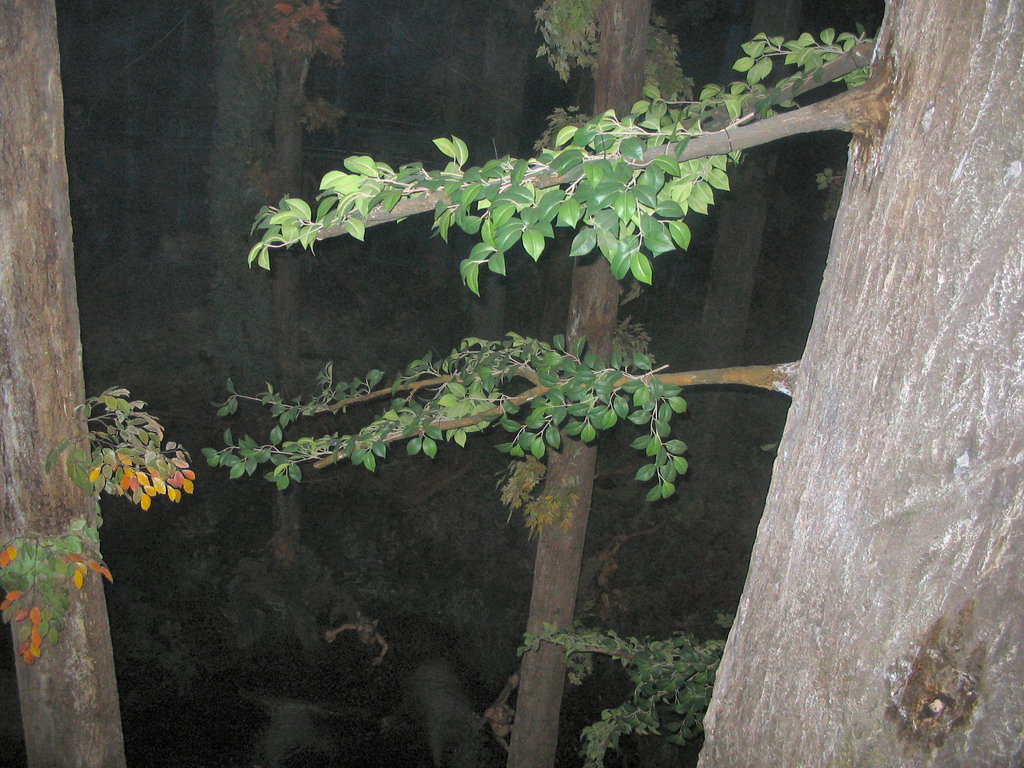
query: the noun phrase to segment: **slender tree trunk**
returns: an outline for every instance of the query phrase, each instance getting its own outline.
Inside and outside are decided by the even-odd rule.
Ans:
[[[701,765],[707,768],[774,766],[1018,766],[1024,763],[1024,649],[1024,361],[1024,254],[1019,233],[1024,214],[1021,131],[1024,104],[1024,5],[1018,0],[903,0],[890,4],[876,59],[876,73],[891,73],[892,103],[874,116],[889,122],[855,139],[826,275],[741,604],[716,684]]]
[[[276,169],[275,185],[281,190],[300,190],[302,179],[302,105],[309,60],[304,56],[282,54],[277,66],[277,85],[274,116],[274,153]],[[274,262],[271,274],[275,335],[274,356],[277,369],[275,379],[278,389],[289,398],[295,397],[303,383],[300,367],[300,321],[299,300],[301,289],[299,257],[283,254]],[[293,486],[284,491],[275,493],[273,514],[274,518],[272,549],[276,560],[285,565],[292,565],[299,548],[301,533],[301,486]]]
[[[566,500],[568,529],[555,525],[544,528],[539,536],[527,632],[538,633],[546,621],[569,627],[573,618],[593,486],[597,447],[566,439],[561,452],[551,454],[545,493]],[[517,711],[509,762],[510,768],[538,768],[554,764],[558,735],[558,724],[565,674],[562,648],[544,643],[538,651],[524,655]],[[595,113],[613,108],[624,114],[642,89],[651,0],[606,0],[601,7],[600,23],[602,47],[600,63],[596,75]],[[567,334],[568,341],[586,337],[589,351],[608,360],[616,324],[619,289],[606,260],[599,255],[577,265],[574,273]]]
[[[0,128],[0,294],[0,543],[27,532],[63,534],[72,520],[93,517],[93,499],[72,483],[61,467],[44,473],[46,454],[64,438],[85,437],[85,425],[74,409],[85,400],[64,145],[63,107],[53,0],[24,0],[0,5],[0,101],[4,113]],[[42,656],[31,668],[17,659],[17,676],[28,763],[32,768],[116,768],[125,762],[111,644],[103,589],[98,578],[88,578],[86,587],[73,595],[59,645],[45,648]]]

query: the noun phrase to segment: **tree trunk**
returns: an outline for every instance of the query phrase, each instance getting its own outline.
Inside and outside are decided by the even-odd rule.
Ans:
[[[875,72],[893,72],[888,127],[855,139],[830,259],[743,596],[706,721],[707,737],[700,766],[1017,766],[1024,762],[1024,733],[1021,729],[1024,617],[1024,307],[1020,223],[1024,218],[1020,132],[1024,103],[1024,8],[1018,0],[904,0],[890,5],[879,46]]]
[[[65,438],[85,436],[85,425],[74,408],[84,400],[84,390],[64,146],[63,109],[53,0],[24,0],[0,5],[0,103],[5,113],[0,128],[0,213],[4,224],[0,231],[0,543],[30,531],[63,535],[72,519],[93,517],[93,499],[71,482],[61,466],[46,474],[43,467],[48,452]],[[48,647],[32,667],[17,659],[17,674],[28,766],[124,767],[125,761],[109,628],[102,585],[94,574],[73,596],[59,645]]]
[[[309,59],[297,54],[293,56],[281,50],[277,68],[277,79],[274,118],[274,152],[276,171],[275,185],[282,191],[302,189],[302,106]],[[274,262],[271,274],[275,330],[274,359],[276,366],[275,382],[278,389],[290,401],[297,396],[304,382],[301,374],[299,348],[301,340],[299,302],[302,288],[300,277],[301,264],[297,256],[282,253]],[[274,495],[272,552],[280,565],[293,566],[299,548],[301,536],[301,486],[294,485]]]
[[[546,526],[539,535],[527,632],[537,633],[547,621],[568,628],[573,618],[592,492],[597,449],[575,440],[566,440],[560,453],[551,453],[545,492],[557,498],[568,499],[566,513],[571,523],[567,531],[556,525]],[[527,653],[523,659],[517,712],[509,762],[510,768],[536,768],[553,765],[557,746],[559,716],[565,676],[564,651],[558,646],[543,644],[538,651]],[[642,87],[651,0],[606,0],[600,9],[601,57],[596,76],[595,114],[614,107],[620,114],[627,112]],[[609,360],[617,316],[619,288],[606,260],[600,255],[575,267],[567,333],[569,344],[581,337],[587,338],[589,351]]]

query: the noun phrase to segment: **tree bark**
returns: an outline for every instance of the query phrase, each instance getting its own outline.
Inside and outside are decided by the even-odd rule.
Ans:
[[[93,499],[71,482],[61,465],[49,473],[43,472],[47,453],[65,438],[85,438],[85,424],[74,408],[85,400],[64,145],[63,107],[53,0],[24,0],[0,5],[0,100],[5,114],[0,129],[0,215],[4,224],[0,231],[0,543],[26,533],[63,534],[73,519],[93,517]],[[17,660],[17,678],[29,767],[124,767],[125,760],[110,635],[102,585],[95,575],[73,596],[59,644],[46,649],[33,667]]]
[[[571,624],[574,613],[593,485],[597,448],[575,440],[566,440],[560,453],[551,453],[544,493],[566,500],[567,530],[557,525],[546,526],[539,535],[527,632],[537,633],[547,621],[567,628]],[[564,653],[561,647],[543,643],[538,651],[524,654],[509,764],[510,768],[537,768],[554,764],[558,738],[558,724],[565,676]],[[605,0],[600,10],[601,57],[595,76],[595,114],[611,108],[624,114],[642,89],[647,35],[651,7],[650,0]],[[617,316],[619,287],[606,260],[599,255],[589,261],[578,263],[574,271],[567,332],[568,343],[585,336],[590,352],[609,360]]]
[[[279,51],[275,97],[273,147],[276,170],[275,184],[279,190],[300,190],[302,179],[302,108],[306,78],[310,62],[307,56]],[[285,253],[275,260],[271,274],[275,329],[274,346],[275,378],[277,387],[289,400],[297,396],[303,381],[300,369],[300,319],[299,303],[302,289],[300,275],[301,264],[295,255]],[[294,485],[274,494],[272,552],[279,565],[292,566],[299,551],[301,536],[302,486]]]
[[[1020,133],[1024,102],[1024,9],[1019,0],[904,0],[890,4],[877,54],[876,73],[893,72],[888,127],[855,138],[830,258],[743,596],[706,720],[707,738],[700,766],[1016,766],[1023,762],[1024,610],[1024,301],[1021,290],[1024,266],[1019,224],[1024,218]]]

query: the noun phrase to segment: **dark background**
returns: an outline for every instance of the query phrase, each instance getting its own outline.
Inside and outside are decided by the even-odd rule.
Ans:
[[[530,594],[532,547],[520,516],[502,508],[495,485],[508,460],[490,447],[502,436],[475,437],[467,449],[444,446],[434,461],[397,452],[373,474],[346,465],[313,474],[303,482],[302,555],[291,570],[275,565],[268,546],[275,489],[258,477],[236,481],[204,465],[201,447],[222,447],[221,432],[265,429],[254,411],[224,421],[214,415],[229,375],[249,394],[275,378],[275,348],[282,340],[269,303],[269,275],[245,268],[249,225],[262,204],[275,201],[262,184],[270,139],[265,96],[272,83],[229,82],[212,4],[131,0],[58,0],[68,160],[87,393],[127,386],[192,454],[198,475],[195,496],[143,512],[117,500],[104,500],[103,553],[116,578],[107,592],[130,766],[248,766],[260,762],[260,741],[285,699],[309,703],[311,735],[287,765],[429,764],[422,738],[413,726],[381,735],[380,720],[400,709],[402,680],[418,660],[439,654],[451,658],[478,708],[489,703],[515,667]],[[302,191],[309,199],[323,174],[356,153],[397,165],[415,160],[444,165],[430,139],[454,134],[466,140],[479,164],[498,153],[529,154],[552,108],[577,103],[587,86],[578,79],[564,85],[534,52],[540,43],[529,10],[503,1],[345,0],[336,17],[346,40],[342,66],[314,65],[306,91],[345,111],[334,131],[317,130],[305,136]],[[628,428],[602,437],[580,612],[589,624],[640,637],[687,631],[702,639],[726,636],[719,618],[735,609],[789,401],[764,392],[685,393],[691,410],[674,429],[690,446],[691,470],[674,498],[650,506],[632,477],[639,464]],[[315,256],[301,256],[296,380],[308,380],[329,359],[342,379],[379,367],[391,375],[429,350],[442,356],[489,317],[458,282],[459,237],[451,248],[431,238],[427,219],[369,229],[364,245],[346,238],[320,243]],[[831,230],[827,195],[815,189],[815,172],[845,165],[845,137],[829,135],[780,141],[763,246],[739,365],[799,359],[814,306]],[[678,371],[698,367],[704,342],[699,333],[716,231],[715,210],[709,218],[693,216],[691,250],[658,258],[653,285],[620,311],[645,326],[656,361]],[[698,83],[736,79],[728,70],[749,30],[748,2],[655,2],[681,43],[683,70]],[[540,264],[510,255],[503,328],[528,335],[543,333],[554,249]],[[568,693],[561,763],[573,766],[578,729],[629,690],[614,669],[600,668],[593,681]],[[379,623],[392,648],[381,665],[351,632],[327,646],[316,638],[356,603]],[[878,27],[880,2],[811,3],[801,29]],[[689,756],[630,741],[608,764],[683,765]],[[7,712],[0,740],[5,764],[20,765],[17,713]],[[483,28],[500,14],[501,66],[486,65]],[[600,587],[592,577],[613,547],[617,569]],[[2,637],[3,686],[14,687],[7,632]],[[324,430],[359,429],[356,413]]]

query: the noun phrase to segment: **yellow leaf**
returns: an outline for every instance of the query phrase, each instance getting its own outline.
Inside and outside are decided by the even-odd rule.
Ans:
[[[186,477],[182,482],[182,487],[185,492],[189,494],[192,494],[194,490],[194,485],[192,481]]]
[[[141,508],[144,510],[148,510],[151,504],[151,497],[148,495],[143,495],[139,503]]]
[[[84,583],[84,579],[83,575],[81,571],[76,570],[72,577],[74,584],[77,589],[82,589]]]
[[[150,477],[144,472],[138,472],[137,476],[141,485],[147,488],[150,484]]]
[[[181,497],[181,493],[178,489],[172,488],[167,489],[167,495],[170,501],[175,502],[180,501]]]
[[[99,477],[102,472],[102,465],[93,468],[89,475],[89,479],[90,483],[95,483],[96,479]]]
[[[158,476],[153,475],[152,480],[153,485],[157,492],[162,494],[166,493],[167,487],[163,479]]]

